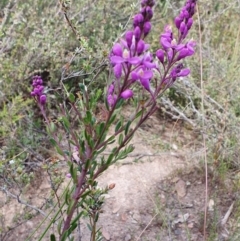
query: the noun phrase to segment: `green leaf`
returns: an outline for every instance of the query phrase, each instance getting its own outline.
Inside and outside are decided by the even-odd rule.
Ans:
[[[96,213],[95,219],[94,221],[96,224],[99,218],[99,213]]]
[[[136,115],[135,119],[136,119],[140,116],[142,115],[143,111],[143,109],[139,111]]]
[[[114,156],[114,155],[115,154],[111,153],[108,158],[106,162],[106,163],[108,166],[111,162]]]
[[[99,150],[96,152],[96,155],[98,155],[104,151],[106,149],[107,145],[104,146]],[[114,139],[114,141],[115,141],[115,140]],[[109,144],[109,143],[108,142],[108,144]]]
[[[61,120],[63,123],[64,126],[68,131],[70,127],[70,123],[68,119],[66,118],[68,117],[63,116],[62,118],[61,116]]]
[[[55,146],[56,149],[59,155],[60,154],[61,156],[65,156],[64,155],[63,149],[62,151],[61,148],[58,146]]]
[[[87,224],[88,229],[91,231],[92,231],[92,226],[91,228],[90,224]]]
[[[68,206],[69,203],[70,197],[69,189],[66,190],[65,198],[65,202]]]
[[[75,102],[75,97],[73,93],[69,93],[68,97],[71,103],[72,101],[72,103]]]
[[[85,164],[85,169],[88,170],[91,164],[91,160],[89,159],[88,159]]]
[[[83,83],[79,83],[80,90],[84,93],[85,93],[87,89],[85,85]]]
[[[119,120],[115,127],[115,132],[117,132],[120,128],[122,125],[122,120]]]
[[[105,123],[101,122],[98,126],[97,124],[96,130],[97,136],[100,136],[102,132],[105,125]]]
[[[58,224],[57,227],[58,233],[60,236],[62,227],[63,220],[61,219]]]
[[[74,183],[77,184],[77,168],[74,168],[74,164],[72,162],[70,165],[70,173],[72,177]]]
[[[70,211],[74,204],[74,200],[70,200],[70,204],[69,202],[67,209],[67,213],[68,215]]]
[[[68,236],[72,233],[77,226],[77,223],[76,222],[72,224],[68,230]]]
[[[56,241],[56,238],[54,234],[51,234],[50,237],[50,241]]]
[[[66,240],[68,236],[68,232],[66,231],[65,231],[61,239],[61,241],[65,241]]]
[[[123,135],[122,132],[119,136],[118,140],[118,144],[121,145],[123,141]]]
[[[51,132],[54,132],[56,129],[56,127],[54,123],[52,121],[50,124],[50,128]]]
[[[109,122],[109,126],[113,123],[116,118],[116,114],[113,114],[110,119]]]
[[[126,125],[125,128],[125,135],[127,135],[129,130],[129,128],[132,122],[129,120]]]
[[[124,99],[120,99],[117,103],[116,105],[116,109],[120,108],[123,104],[124,103]]]
[[[91,123],[92,119],[92,115],[90,111],[88,110],[87,109],[86,115],[86,119],[87,123]]]
[[[57,146],[57,142],[52,138],[49,139],[51,140],[49,140],[51,144],[55,147]]]

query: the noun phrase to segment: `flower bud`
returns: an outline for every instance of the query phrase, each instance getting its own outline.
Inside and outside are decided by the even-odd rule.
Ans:
[[[46,102],[46,95],[41,95],[39,100],[41,105],[44,105]]]
[[[112,51],[112,53],[117,56],[122,56],[122,46],[118,43],[117,43],[113,46]]]
[[[134,30],[134,34],[137,41],[140,39],[141,35],[141,31],[139,27],[137,26]]]
[[[144,22],[144,18],[142,14],[138,13],[140,14],[135,15],[133,19],[133,23],[134,27],[139,26]]]
[[[143,28],[143,32],[145,36],[151,31],[151,23],[149,22],[145,22]]]
[[[189,18],[187,24],[187,29],[189,30],[191,27],[193,23],[193,19],[191,18]]]
[[[164,62],[164,51],[162,49],[158,49],[156,52],[156,55],[159,60],[163,65]]]
[[[125,37],[128,47],[130,47],[132,45],[133,31],[128,31],[125,33]]]
[[[182,20],[179,16],[175,18],[174,23],[175,21],[175,25],[179,30],[180,26],[180,25],[182,21]]]
[[[124,99],[128,99],[132,97],[133,95],[133,91],[128,89],[126,90],[121,93],[121,97]]]
[[[114,69],[114,74],[117,79],[121,78],[122,74],[122,65],[121,64],[117,64],[115,65],[113,71]]]
[[[138,55],[142,54],[145,48],[145,43],[141,38],[138,42],[137,47],[137,51]]]

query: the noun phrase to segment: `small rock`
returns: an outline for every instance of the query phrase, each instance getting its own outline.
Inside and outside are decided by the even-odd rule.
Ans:
[[[192,222],[187,225],[188,227],[188,228],[192,229],[194,227],[194,223]]]
[[[172,148],[175,150],[178,150],[178,146],[176,144],[172,144]]]
[[[139,212],[140,211],[134,211],[134,212],[132,216],[133,220],[134,220],[138,223],[141,223],[141,216]],[[135,222],[134,221],[134,223],[135,223]]]
[[[115,204],[113,207],[112,213],[115,214],[120,210],[121,206],[122,205]]]
[[[130,241],[131,239],[131,235],[129,234],[128,233],[125,237],[124,241]]]
[[[105,228],[104,226],[101,231],[102,231],[102,233],[103,237],[107,240],[111,240],[109,239],[111,238],[109,233]]]
[[[175,183],[179,181],[181,179],[178,177],[174,177],[172,180],[173,183]]]
[[[214,211],[214,204],[215,206],[214,201],[213,199],[210,199],[208,205],[208,210],[210,211]]]
[[[179,197],[181,198],[185,196],[187,192],[186,187],[186,185],[184,181],[180,179],[175,185],[175,189],[177,193],[178,197]]]
[[[176,224],[181,223],[183,223],[187,221],[190,215],[188,214],[190,213],[184,213],[186,214],[181,215],[183,214],[179,214],[177,219],[173,220],[172,223],[172,227],[174,228]]]
[[[181,229],[175,229],[174,232],[175,235],[180,235],[181,233]]]
[[[128,218],[126,213],[125,212],[121,214],[121,219],[122,221],[126,221],[127,219]]]

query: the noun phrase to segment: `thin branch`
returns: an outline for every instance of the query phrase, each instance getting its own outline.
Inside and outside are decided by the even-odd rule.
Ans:
[[[45,217],[47,216],[43,211],[36,207],[31,205],[25,201],[24,201],[20,199],[20,195],[15,195],[8,191],[6,188],[0,187],[0,188],[6,195],[11,197],[17,200],[19,203],[24,205],[40,213]]]

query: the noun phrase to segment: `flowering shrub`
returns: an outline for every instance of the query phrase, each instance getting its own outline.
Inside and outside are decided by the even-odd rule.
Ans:
[[[123,39],[114,44],[109,56],[110,62],[113,72],[113,78],[106,90],[105,100],[106,106],[105,117],[99,120],[95,113],[95,109],[103,92],[100,88],[96,93],[89,92],[86,85],[82,83],[79,85],[81,92],[78,99],[71,93],[67,93],[71,105],[70,109],[59,106],[62,116],[58,121],[62,123],[64,130],[68,135],[68,148],[62,144],[62,136],[56,130],[57,126],[48,118],[44,107],[47,101],[41,76],[34,76],[31,95],[36,99],[45,120],[52,144],[56,147],[57,152],[61,155],[70,167],[67,177],[72,179],[73,187],[66,190],[64,202],[59,205],[60,209],[59,213],[65,212],[59,223],[59,240],[63,241],[71,237],[74,230],[77,226],[77,221],[84,215],[89,217],[90,223],[91,241],[100,240],[101,234],[96,225],[103,201],[102,195],[114,187],[114,183],[103,190],[98,188],[96,178],[112,165],[119,160],[127,157],[129,153],[135,148],[129,143],[135,132],[157,109],[156,98],[173,85],[177,78],[187,76],[191,71],[183,66],[183,59],[194,54],[195,41],[191,40],[185,40],[193,22],[192,17],[195,11],[196,0],[188,0],[179,15],[175,19],[175,25],[177,29],[177,38],[173,32],[172,27],[168,25],[160,36],[160,48],[153,54],[150,50],[150,46],[145,39],[151,30],[151,22],[155,0],[142,0],[140,12],[134,16],[132,29],[126,32]],[[140,85],[142,91],[148,95],[148,99],[144,103],[136,101],[136,109],[126,121],[121,118],[117,119],[117,109],[121,108],[125,100],[133,98],[137,101],[138,97],[134,91],[134,85]],[[99,155],[112,143],[116,143],[108,157]],[[109,130],[111,126],[115,126],[114,133],[109,136]],[[73,127],[76,122],[80,125],[80,131]],[[56,240],[56,234],[51,234],[51,240]],[[75,214],[78,207],[82,208],[82,212]],[[67,211],[63,210],[63,205],[67,205]],[[132,122],[136,123],[133,128]]]

